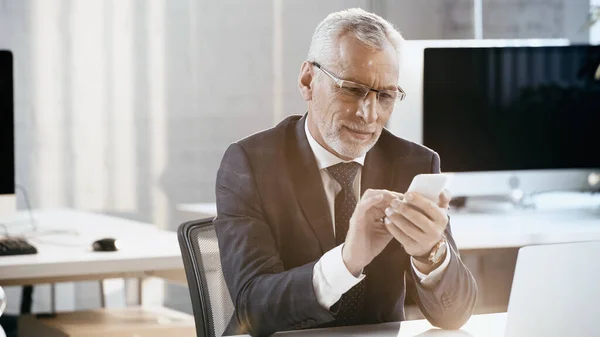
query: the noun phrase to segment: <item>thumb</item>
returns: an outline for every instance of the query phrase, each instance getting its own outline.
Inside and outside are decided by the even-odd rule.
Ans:
[[[444,189],[440,194],[438,198],[438,206],[441,208],[445,209],[449,208],[449,204],[452,198],[450,192],[446,189]]]

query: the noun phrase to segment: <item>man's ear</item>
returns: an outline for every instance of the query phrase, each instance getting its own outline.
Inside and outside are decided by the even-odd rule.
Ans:
[[[298,80],[298,84],[300,92],[305,101],[312,101],[312,94],[313,86],[312,88],[313,72],[313,67],[311,63],[305,60],[302,65]]]

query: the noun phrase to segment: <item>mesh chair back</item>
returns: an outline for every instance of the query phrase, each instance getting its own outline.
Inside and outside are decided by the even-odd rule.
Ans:
[[[197,337],[221,337],[234,311],[232,302],[223,275],[220,261],[218,244],[216,234],[212,223],[213,217],[184,223],[178,228],[178,237],[188,283],[194,315]]]

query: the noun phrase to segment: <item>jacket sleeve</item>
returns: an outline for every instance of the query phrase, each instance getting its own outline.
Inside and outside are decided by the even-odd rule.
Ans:
[[[445,231],[445,235],[450,246],[451,258],[448,266],[439,282],[434,286],[430,288],[426,288],[419,282],[419,278],[412,269],[407,277],[407,287],[410,294],[418,305],[427,319],[433,325],[445,329],[458,329],[465,324],[472,314],[477,298],[477,294],[478,288],[475,280],[471,273],[462,261],[451,232],[450,220]],[[431,166],[431,173],[440,173],[440,164],[439,155],[434,152],[432,157]]]
[[[223,272],[235,309],[234,317],[245,332],[253,336],[265,336],[278,331],[305,328],[332,321],[335,317],[330,312],[319,305],[313,287],[312,279],[314,266],[317,261],[285,271],[270,227],[264,218],[262,202],[256,184],[254,175],[246,153],[242,146],[234,143],[226,150],[217,175],[216,189],[217,215],[214,224],[219,244]]]

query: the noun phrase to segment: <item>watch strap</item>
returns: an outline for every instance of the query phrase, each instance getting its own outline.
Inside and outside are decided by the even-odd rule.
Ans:
[[[435,265],[435,264],[440,262],[439,260],[435,262],[434,257],[436,256],[439,249],[446,249],[445,247],[447,244],[445,237],[442,237],[438,243],[436,243],[429,252],[423,255],[417,256],[412,256],[414,259],[422,263],[431,265]]]

